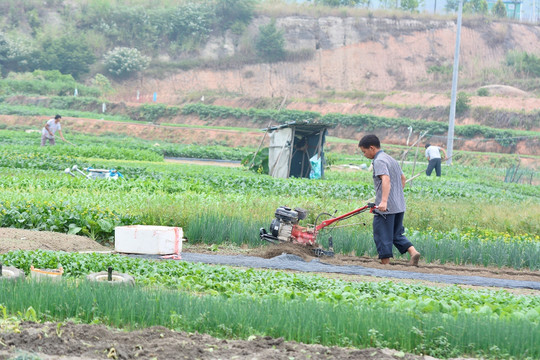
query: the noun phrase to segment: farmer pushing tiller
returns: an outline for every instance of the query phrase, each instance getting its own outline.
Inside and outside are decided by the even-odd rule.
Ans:
[[[269,234],[264,228],[260,229],[260,238],[274,243],[287,242],[312,246],[316,256],[324,255],[329,256],[334,256],[332,237],[328,238],[329,250],[324,250],[317,242],[318,231],[337,222],[351,217],[368,210],[374,214],[373,225],[374,240],[381,264],[389,264],[393,254],[394,245],[401,254],[410,253],[410,265],[417,266],[421,255],[404,234],[403,219],[405,209],[404,188],[407,182],[415,178],[418,174],[407,180],[397,161],[383,151],[380,146],[380,141],[376,135],[366,135],[359,142],[360,149],[367,158],[372,160],[374,186],[376,194],[375,202],[369,201],[367,205],[343,215],[329,219],[317,224],[321,215],[333,216],[326,213],[320,214],[312,228],[300,227],[298,221],[306,218],[307,212],[303,209],[297,208],[281,207],[276,210],[274,219],[271,224]]]
[[[270,232],[263,228],[260,229],[260,235],[261,239],[275,244],[282,243],[290,243],[311,246],[316,256],[334,256],[332,236],[328,238],[329,249],[325,250],[316,242],[319,231],[326,227],[359,214],[368,210],[372,213],[378,213],[383,216],[385,216],[377,210],[375,203],[368,203],[367,205],[340,216],[325,220],[319,224],[312,227],[305,227],[298,225],[299,221],[305,219],[307,215],[307,210],[300,208],[292,209],[283,205],[275,211],[275,219],[272,220],[270,227]],[[333,216],[327,213],[322,213],[317,216],[316,224],[322,215]]]

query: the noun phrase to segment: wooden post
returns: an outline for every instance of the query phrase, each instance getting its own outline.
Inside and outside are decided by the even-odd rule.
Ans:
[[[413,176],[415,173],[415,168],[417,160],[418,153],[419,149],[419,143],[418,141],[416,148],[415,156],[413,166],[413,168],[410,181],[411,181],[410,185],[412,188],[413,183],[412,183]]]

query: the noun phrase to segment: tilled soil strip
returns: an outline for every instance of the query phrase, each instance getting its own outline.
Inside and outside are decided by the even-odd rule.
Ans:
[[[356,265],[334,265],[325,263],[316,258],[308,262],[304,261],[301,257],[289,254],[284,254],[268,259],[253,256],[235,255],[220,255],[191,253],[183,252],[181,256],[183,261],[244,267],[291,270],[306,272],[315,272],[340,273],[354,275],[360,275],[391,278],[411,279],[445,283],[469,285],[486,287],[517,288],[540,290],[540,282],[491,278],[476,276],[432,274],[395,270],[388,270],[368,268]],[[155,255],[130,255],[136,257],[159,259],[161,258]]]

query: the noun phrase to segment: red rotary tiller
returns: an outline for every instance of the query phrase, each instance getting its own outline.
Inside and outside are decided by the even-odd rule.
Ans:
[[[335,223],[349,218],[369,210],[371,214],[378,211],[375,203],[370,203],[360,208],[340,216],[331,218],[323,221],[317,225],[318,220],[322,215],[333,216],[327,213],[322,213],[317,216],[316,224],[312,227],[305,227],[298,225],[299,221],[305,219],[307,215],[307,210],[300,208],[292,209],[283,205],[275,211],[275,217],[271,223],[269,232],[264,228],[260,228],[260,235],[261,239],[275,244],[284,243],[289,243],[307,245],[311,246],[316,256],[334,256],[332,236],[328,238],[329,249],[325,250],[316,242],[319,231],[326,227]]]

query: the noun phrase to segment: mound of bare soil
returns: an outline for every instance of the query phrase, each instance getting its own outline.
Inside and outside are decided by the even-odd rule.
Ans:
[[[284,254],[283,253],[295,255],[300,257],[306,261],[310,261],[314,258],[313,247],[290,243],[282,243],[262,248],[254,249],[250,252],[250,255],[257,256],[268,259]]]
[[[523,97],[530,96],[530,94],[525,91],[522,90],[511,86],[505,85],[487,85],[487,86],[480,87],[489,91],[489,94],[496,95],[506,96]]]
[[[0,330],[0,360],[14,358],[13,355],[23,356],[28,354],[37,355],[41,360],[110,359],[266,359],[385,359],[426,360],[435,358],[427,356],[418,356],[387,349],[358,349],[310,345],[294,342],[285,341],[281,338],[261,337],[254,337],[247,340],[230,340],[220,339],[207,335],[195,333],[175,332],[163,327],[153,327],[142,330],[128,332],[110,329],[104,326],[67,323],[63,324],[48,323],[40,324],[25,322],[19,326],[20,333]],[[34,357],[18,357],[16,358],[34,359]]]
[[[92,240],[87,237],[75,235],[70,235],[53,232],[43,231],[38,231],[10,228],[0,228],[0,253],[3,253],[14,250],[34,250],[38,249],[55,251],[80,252],[95,251],[93,252],[109,251],[112,250]]]

